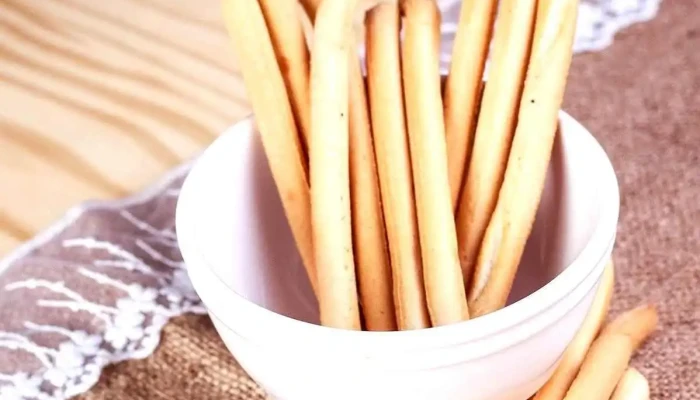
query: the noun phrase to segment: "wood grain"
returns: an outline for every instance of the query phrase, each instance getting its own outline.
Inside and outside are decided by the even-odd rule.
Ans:
[[[0,5],[0,116],[0,257],[57,219],[70,207],[84,200],[122,197],[143,188],[171,168],[197,154],[228,126],[250,113],[249,107],[233,51],[223,25],[219,2],[176,2],[164,0],[113,0],[106,2],[87,0],[4,0]]]

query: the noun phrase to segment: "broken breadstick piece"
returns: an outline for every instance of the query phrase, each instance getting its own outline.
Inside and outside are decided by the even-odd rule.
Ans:
[[[456,214],[456,221],[460,258],[466,287],[469,287],[480,246],[497,200],[517,119],[517,115],[531,44],[534,16],[537,5],[537,0],[503,0],[500,5],[494,33],[492,57],[477,120],[472,153]]]
[[[309,70],[309,53],[306,43],[301,19],[296,17],[298,4],[296,0],[259,0],[269,31],[277,59],[285,84],[299,132],[300,131],[305,152],[307,152],[310,132],[310,117]]]
[[[343,329],[360,330],[361,325],[358,301],[352,235],[349,171],[349,58],[351,43],[353,15],[359,0],[343,1],[326,1],[321,3],[316,14],[313,45],[311,56],[311,109],[312,117],[310,150],[311,192],[313,239],[317,269],[320,318],[322,325]]]
[[[350,187],[352,211],[353,240],[356,257],[356,268],[362,313],[366,331],[393,331],[397,328],[393,298],[391,265],[389,259],[385,226],[382,208],[373,141],[365,85],[359,60],[353,46],[350,55],[349,77],[350,81],[350,104],[349,108],[350,122]]]
[[[522,96],[517,117],[517,125],[509,154],[505,173],[494,211],[491,216],[480,248],[469,294],[471,312],[477,316],[487,314],[505,306],[527,240],[532,228],[541,197],[557,128],[558,114],[562,101],[572,57],[572,50],[577,16],[578,0],[539,0],[533,44]],[[493,162],[486,153],[476,157],[479,150],[475,147],[471,166],[481,165],[481,156],[486,158],[483,163]],[[460,210],[474,216],[485,217],[472,212],[477,209],[469,206],[470,198],[469,193],[464,193],[467,205],[466,210]],[[481,190],[483,184],[492,189],[493,182],[484,181],[474,186],[467,186],[467,190]],[[462,228],[477,220],[463,217],[457,220]],[[517,0],[517,7],[523,7],[526,1]],[[470,168],[470,178],[479,174]],[[461,238],[469,240],[469,233],[478,233],[468,229],[467,236]],[[479,141],[479,128],[477,128],[477,144]],[[471,245],[468,240],[467,255]],[[467,262],[467,268],[470,259],[461,259]],[[499,179],[493,175],[488,179]]]
[[[612,397],[611,400],[650,400],[650,390],[648,381],[636,368],[629,367],[617,385]]]
[[[484,67],[490,41],[497,0],[464,0],[461,5],[460,17],[454,40],[449,72],[445,83],[444,98],[448,169],[449,173],[452,204],[456,211],[466,169],[469,162],[474,130],[478,113]]]
[[[633,354],[643,342],[656,328],[658,321],[658,316],[655,308],[651,306],[641,306],[624,313],[606,326],[592,345],[578,373],[566,395],[565,400],[609,399],[627,368]]]
[[[614,267],[611,260],[606,267],[589,312],[581,326],[566,350],[554,373],[543,387],[538,391],[532,400],[561,400],[565,395],[576,375],[592,343],[598,334],[608,312],[614,284]]]
[[[402,49],[403,79],[409,141],[412,165],[426,296],[429,313],[433,326],[450,324],[469,319],[469,313],[457,248],[457,239],[451,201],[449,181],[446,158],[447,154],[440,83],[439,60],[440,12],[434,0],[404,0],[403,4],[405,36]]]
[[[277,64],[273,47],[259,3],[255,1],[222,0],[223,12],[225,22],[240,64],[242,75],[260,134],[265,153],[287,218],[294,238],[311,283],[317,293],[317,283],[312,242],[311,209],[310,195],[306,164],[292,110],[285,88],[283,77]]]
[[[405,330],[427,328],[430,324],[426,301],[415,207],[408,140],[406,132],[400,57],[400,17],[397,3],[387,3],[376,7],[367,13],[367,78],[372,126],[381,194],[389,249],[393,280],[394,303],[398,329]]]

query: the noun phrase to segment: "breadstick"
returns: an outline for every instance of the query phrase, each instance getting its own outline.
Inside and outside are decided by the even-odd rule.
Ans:
[[[570,66],[577,13],[578,0],[539,0],[533,44],[517,120],[517,125],[497,203],[483,239],[469,293],[470,306],[474,315],[483,315],[505,306],[528,237],[531,231],[542,193],[557,126],[558,115]],[[475,147],[471,166],[479,165],[481,155],[477,157],[479,147]],[[475,221],[468,218],[459,220],[463,224]],[[472,187],[467,186],[467,190],[479,190],[483,187]],[[469,175],[478,176],[474,169],[470,169]],[[521,6],[527,2],[518,0],[516,5]],[[467,214],[476,208],[466,207]],[[471,197],[465,192],[467,205]],[[477,128],[477,144],[479,140],[479,128]]]
[[[426,302],[414,199],[413,181],[405,122],[399,43],[400,19],[398,5],[385,3],[369,11],[367,23],[367,74],[372,128],[374,139],[381,194],[385,220],[393,278],[394,298],[398,328],[404,330],[425,328],[430,326]]]
[[[353,47],[351,47],[349,69],[350,89],[350,187],[352,211],[353,241],[356,254],[356,267],[361,306],[366,330],[373,331],[392,331],[397,329],[393,298],[391,269],[377,171],[367,98],[361,66]]]
[[[537,4],[537,0],[503,0],[500,5],[495,28],[492,60],[480,107],[471,157],[456,215],[456,219],[460,259],[465,280],[464,285],[469,288],[480,246],[497,200],[515,127],[517,110],[520,99],[531,41],[534,16]]]
[[[624,373],[634,352],[654,330],[658,322],[658,314],[653,306],[642,306],[626,312],[606,326],[591,347],[578,373],[565,397],[566,400],[591,399],[609,399],[614,390]]]
[[[256,1],[223,0],[223,11],[224,19],[237,54],[245,84],[270,168],[287,218],[294,238],[311,283],[317,293],[317,282],[312,241],[311,210],[309,184],[307,180],[306,165],[293,114],[286,92],[283,78],[276,61],[273,47],[260,6]]]
[[[301,20],[297,17],[297,0],[258,0],[268,27],[277,59],[285,84],[298,129],[301,133],[304,150],[308,152],[308,146],[310,130],[310,104],[309,81],[309,54],[303,30]]]
[[[582,325],[566,350],[554,373],[547,383],[543,386],[533,398],[533,400],[561,400],[565,395],[576,375],[591,345],[605,320],[608,311],[614,284],[614,267],[611,260],[606,267],[603,276],[589,312]]]
[[[631,343],[634,349],[640,347],[647,338],[656,328],[658,321],[658,314],[655,307],[651,305],[645,305],[637,307],[622,314],[617,317],[604,328],[600,335],[609,334],[620,334],[626,336]]]
[[[434,0],[404,0],[403,4],[405,36],[402,51],[403,76],[407,120],[415,193],[427,304],[433,326],[445,325],[469,319],[469,312],[457,248],[457,239],[450,195],[450,189],[446,159],[447,155],[439,70],[440,12]]]
[[[464,177],[464,173],[469,161],[480,95],[485,62],[490,41],[497,0],[464,0],[461,5],[458,27],[454,38],[451,63],[444,90],[445,118],[448,166],[452,204],[456,210]]]
[[[612,397],[611,400],[649,400],[650,396],[650,388],[647,380],[639,371],[632,367],[629,367],[617,385]]]
[[[391,268],[387,248],[387,241],[377,171],[367,99],[361,68],[351,46],[350,53],[349,75],[350,93],[349,113],[350,121],[350,185],[352,217],[353,241],[356,254],[356,268],[360,300],[366,330],[396,330],[396,320],[393,301]],[[302,6],[313,22],[321,0],[301,0]]]
[[[321,3],[316,14],[313,47],[311,55],[311,88],[312,122],[310,154],[312,211],[314,248],[317,263],[321,324],[332,327],[357,330],[361,329],[358,301],[352,235],[349,171],[349,57],[352,40],[352,21],[359,0],[343,1],[326,1]]]

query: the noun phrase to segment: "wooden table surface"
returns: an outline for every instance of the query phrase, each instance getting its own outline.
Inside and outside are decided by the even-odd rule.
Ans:
[[[0,4],[0,170],[0,255],[4,254],[61,216],[70,207],[86,199],[121,197],[138,190],[205,147],[224,129],[250,112],[242,83],[237,72],[236,61],[221,19],[219,1],[127,0],[2,0]]]

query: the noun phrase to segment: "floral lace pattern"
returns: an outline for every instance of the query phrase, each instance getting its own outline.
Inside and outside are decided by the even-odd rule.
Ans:
[[[206,313],[190,284],[177,246],[173,212],[181,184],[189,168],[184,164],[147,192],[123,201],[87,203],[73,210],[54,226],[21,248],[0,264],[0,400],[47,400],[66,399],[86,391],[96,383],[104,366],[123,360],[144,358],[151,354],[159,343],[160,331],[170,318],[185,313]],[[581,0],[575,48],[576,52],[600,50],[610,45],[616,32],[632,23],[649,20],[656,15],[661,0]],[[443,12],[443,69],[447,67],[459,11],[459,0],[438,0]]]
[[[148,357],[158,345],[161,329],[171,317],[190,312],[206,313],[189,281],[177,245],[172,214],[180,185],[187,171],[186,165],[176,171],[163,183],[144,195],[124,201],[87,204],[72,211],[53,229],[19,250],[17,255],[0,264],[0,348],[0,398],[4,400],[65,399],[86,391],[96,382],[103,367],[118,361]]]

